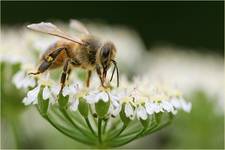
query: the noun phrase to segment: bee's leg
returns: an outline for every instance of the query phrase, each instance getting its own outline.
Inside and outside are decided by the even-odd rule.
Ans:
[[[92,75],[92,70],[91,72],[89,69],[87,78],[86,82],[86,86],[89,87],[91,75]]]
[[[96,71],[98,75],[101,82],[102,87],[105,87],[104,84],[101,71],[100,67],[97,65],[96,67]]]
[[[38,69],[38,71],[33,73],[34,72],[28,73],[31,74],[36,75],[42,73],[48,69],[52,64],[57,57],[60,53],[61,51],[65,49],[66,48],[61,48],[57,49],[44,58],[43,62],[41,64]]]
[[[68,82],[69,78],[69,77],[71,73],[71,68],[69,68],[67,73],[67,77],[66,79]]]
[[[68,73],[69,65],[71,62],[70,58],[69,60],[68,58],[65,63],[63,68],[63,72],[61,76],[61,82],[60,80],[61,86],[60,93],[61,93],[65,85],[66,78]]]

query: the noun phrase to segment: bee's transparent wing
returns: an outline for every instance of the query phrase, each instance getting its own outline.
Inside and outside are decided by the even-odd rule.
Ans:
[[[90,34],[90,33],[86,27],[85,28],[84,24],[77,20],[73,19],[71,19],[70,22],[70,27],[82,33],[89,34]]]
[[[48,34],[59,37],[72,41],[76,43],[83,44],[83,43],[79,38],[73,37],[70,36],[65,33],[58,28],[58,27],[51,23],[46,22],[46,23],[44,22],[40,22],[42,23],[32,24],[31,24],[26,27],[32,30]]]

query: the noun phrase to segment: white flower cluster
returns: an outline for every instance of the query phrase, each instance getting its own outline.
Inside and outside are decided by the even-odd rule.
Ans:
[[[178,109],[181,109],[189,113],[191,109],[191,103],[184,100],[180,92],[175,89],[171,89],[165,86],[153,85],[147,87],[146,81],[139,81],[138,87],[137,84],[134,80],[133,84],[129,83],[126,87],[123,86],[119,88],[107,89],[101,87],[95,88],[93,87],[98,87],[97,85],[90,88],[86,88],[81,81],[77,80],[72,83],[65,86],[62,92],[62,96],[69,96],[69,100],[68,104],[71,111],[77,111],[79,103],[80,98],[85,99],[87,104],[93,105],[97,103],[101,100],[105,102],[110,102],[110,106],[108,112],[109,115],[115,116],[119,115],[123,105],[125,106],[124,109],[125,115],[132,120],[137,117],[139,119],[146,120],[149,114],[150,115],[161,112],[170,112],[175,115]],[[57,104],[57,96],[60,91],[60,85],[54,81],[50,79],[44,75],[39,75],[36,87],[34,86],[34,82],[29,82],[30,78],[24,75],[22,80],[20,74],[22,73],[20,72],[14,76],[15,85],[19,88],[35,87],[31,90],[27,92],[27,96],[22,100],[25,105],[33,104],[37,104],[38,100],[38,95],[42,86],[44,87],[42,95],[44,100],[50,99],[49,100],[51,104]],[[21,81],[26,81],[25,84],[21,85]],[[124,85],[126,85],[128,81],[124,81]],[[20,81],[16,79],[20,77]],[[121,85],[123,85],[123,79],[122,81]]]

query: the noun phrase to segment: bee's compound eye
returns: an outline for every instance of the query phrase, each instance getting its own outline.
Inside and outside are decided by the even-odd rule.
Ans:
[[[102,49],[102,56],[104,57],[108,57],[109,53],[110,53],[110,49],[107,47],[106,47]]]

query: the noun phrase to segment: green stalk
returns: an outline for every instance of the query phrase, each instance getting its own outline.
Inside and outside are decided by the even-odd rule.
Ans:
[[[103,132],[103,134],[105,134],[107,125],[108,123],[108,119],[104,121]]]
[[[126,129],[126,125],[124,123],[123,125],[119,132],[115,135],[109,138],[107,141],[113,140],[114,139],[121,135],[122,132]],[[136,132],[135,131],[135,133],[136,133]]]
[[[74,127],[80,130],[83,135],[92,139],[94,138],[85,132],[87,131],[85,131],[76,124],[70,117],[65,109],[60,109],[65,117],[67,118]]]
[[[42,116],[55,128],[62,133],[67,136],[79,142],[84,144],[95,145],[94,143],[88,140],[83,140],[79,138],[73,136],[67,132],[65,131],[57,125],[56,124],[56,123],[51,120],[47,115]]]
[[[144,136],[144,135],[153,133],[167,126],[171,123],[171,120],[170,120],[165,123],[159,126],[155,126],[157,127],[150,130],[150,131],[143,134],[142,136]]]
[[[96,127],[97,127],[97,121],[95,117],[93,115],[93,111],[89,103],[90,112],[91,114],[91,118],[92,118],[94,122]]]
[[[141,135],[142,135],[142,134],[145,130],[145,128],[140,131],[142,132],[140,132],[133,137],[129,139],[125,140],[120,143],[119,142],[115,142],[114,146],[113,144],[110,146],[114,147],[118,147],[126,144],[136,139],[137,138]]]
[[[101,132],[102,128],[101,130],[102,124],[102,118],[99,118],[98,121],[98,138],[100,145],[102,142],[102,134]]]
[[[94,136],[96,136],[96,133],[94,131],[88,118],[85,118],[85,120],[89,128]]]

